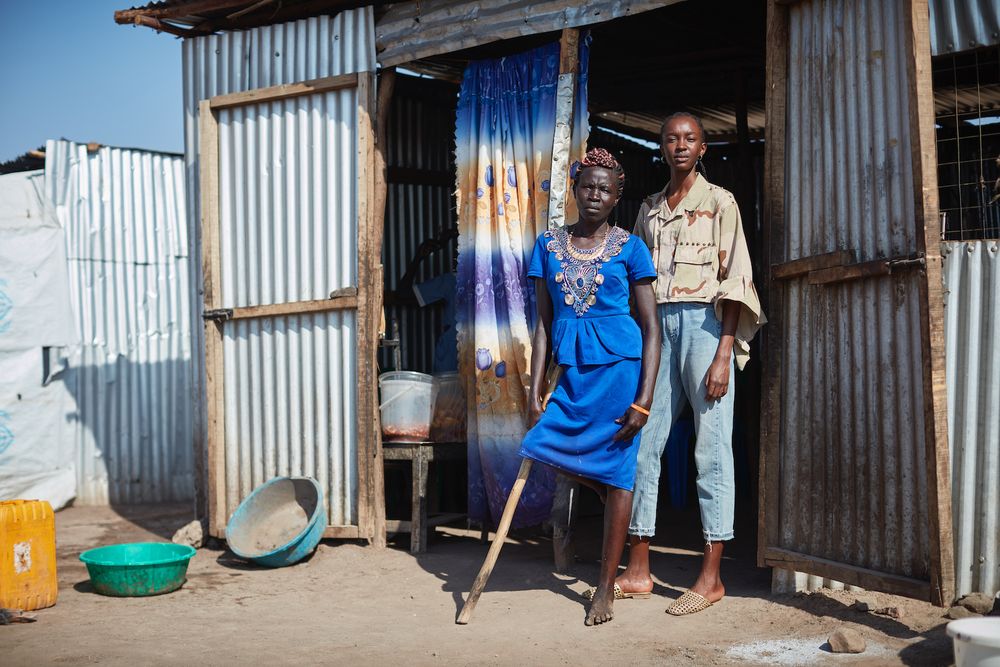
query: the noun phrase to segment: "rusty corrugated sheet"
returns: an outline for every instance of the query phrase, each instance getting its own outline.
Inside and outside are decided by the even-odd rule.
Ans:
[[[219,114],[222,247],[222,300],[226,307],[325,298],[331,290],[357,284],[356,171],[357,146],[356,91],[351,89],[226,110]],[[253,488],[274,475],[310,475],[322,483],[331,525],[357,524],[356,329],[353,310],[329,313],[227,322],[224,329],[225,397],[226,517]],[[191,221],[199,220],[198,139],[198,101],[223,94],[375,69],[371,7],[337,14],[185,41],[183,51],[186,155]],[[199,395],[204,395],[202,331],[198,326]],[[197,225],[192,227],[192,238],[199,239]],[[199,435],[204,438],[204,415]]]
[[[775,546],[825,559],[922,580],[930,578],[930,558],[918,272],[910,270],[889,276],[812,287],[804,277],[785,282],[782,340],[786,341],[783,357],[780,438],[780,532]],[[918,247],[912,178],[905,35],[908,27],[902,4],[868,0],[817,1],[792,4],[789,11],[788,104],[786,122],[786,222],[783,256],[772,260],[788,261],[838,250],[855,250],[858,262],[916,254]]]
[[[944,262],[949,440],[951,450],[956,579],[956,593],[960,595],[976,591],[994,594],[1000,590],[1000,258],[998,241],[945,242],[942,248]]]
[[[104,146],[93,154],[83,145],[63,140],[46,143],[45,192],[66,232],[71,298],[81,335],[81,344],[71,347],[66,383],[77,402],[74,417],[77,436],[77,501],[81,504],[130,504],[187,500],[193,496],[193,420],[190,304],[191,298],[183,161],[180,156]]]
[[[502,40],[589,25],[664,7],[681,0],[546,0],[541,2],[530,0],[516,0],[490,3],[477,0],[426,0],[419,2],[401,2],[390,5],[376,25],[376,46],[379,64],[385,67]]]
[[[962,51],[1000,43],[1000,3],[995,0],[928,0],[930,16],[930,33],[932,56]]]

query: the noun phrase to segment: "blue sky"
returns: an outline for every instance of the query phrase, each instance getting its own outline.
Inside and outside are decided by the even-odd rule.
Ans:
[[[81,142],[96,141],[103,144],[177,152],[183,152],[181,40],[146,28],[117,25],[113,19],[113,11],[144,3],[137,0],[0,0],[0,162],[7,161],[52,139],[65,138]]]

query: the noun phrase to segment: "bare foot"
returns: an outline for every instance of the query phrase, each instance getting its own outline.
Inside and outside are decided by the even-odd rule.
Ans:
[[[653,591],[654,584],[650,576],[632,572],[627,568],[622,574],[617,577],[615,581],[624,593],[628,594],[645,593],[649,593]]]
[[[613,589],[599,588],[592,599],[585,621],[586,626],[598,625],[613,620],[613,610],[614,596]]]
[[[709,602],[716,603],[724,597],[725,593],[725,589],[720,579],[717,578],[711,579],[701,574],[690,590],[706,598]]]

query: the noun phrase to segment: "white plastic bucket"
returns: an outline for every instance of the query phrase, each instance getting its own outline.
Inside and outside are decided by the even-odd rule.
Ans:
[[[953,639],[956,667],[1000,667],[1000,617],[979,617],[962,619],[950,622],[947,626],[947,632]]]
[[[434,394],[434,384],[430,375],[407,371],[385,372],[378,377],[381,396],[380,406],[383,436],[384,440],[392,442],[421,442],[429,440]]]

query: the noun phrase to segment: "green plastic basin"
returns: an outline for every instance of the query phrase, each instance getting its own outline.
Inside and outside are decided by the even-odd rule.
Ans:
[[[129,543],[101,547],[85,551],[80,556],[80,560],[86,564],[94,590],[103,595],[121,597],[146,596],[166,593],[179,589],[186,579],[186,573],[190,559],[197,551],[189,546],[170,543]]]

